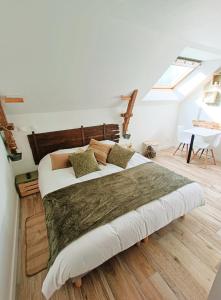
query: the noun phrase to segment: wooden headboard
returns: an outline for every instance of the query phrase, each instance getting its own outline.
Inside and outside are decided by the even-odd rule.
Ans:
[[[28,137],[29,142],[32,152],[35,164],[38,164],[43,157],[49,153],[57,150],[70,148],[79,147],[89,144],[91,138],[98,140],[103,140],[107,139],[115,142],[119,142],[119,124],[104,124],[99,126],[85,127],[81,126],[81,128],[71,129],[51,132],[41,133],[37,134],[33,132]]]

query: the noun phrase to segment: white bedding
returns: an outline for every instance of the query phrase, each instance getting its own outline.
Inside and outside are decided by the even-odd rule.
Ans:
[[[110,222],[93,230],[74,241],[60,252],[50,269],[43,283],[42,291],[47,300],[49,299],[55,291],[61,287],[69,278],[75,278],[86,273],[95,268],[116,254],[130,247],[142,239],[163,227],[175,219],[185,214],[195,208],[204,204],[203,194],[201,186],[196,183],[191,183],[157,200],[153,201]],[[74,173],[73,168],[69,168],[52,171],[50,156],[46,155],[41,161],[39,165],[39,186],[42,197],[47,194],[60,188],[82,181],[88,180],[124,170],[112,164],[107,164],[107,166],[101,166],[101,170],[76,179]],[[151,161],[136,152],[129,162],[127,168],[130,168],[146,162]],[[57,153],[72,152],[72,149],[56,151]]]

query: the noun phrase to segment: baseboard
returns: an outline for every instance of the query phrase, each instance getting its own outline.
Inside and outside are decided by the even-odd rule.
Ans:
[[[8,299],[13,300],[15,300],[16,292],[17,271],[17,266],[18,260],[17,262],[18,256],[18,249],[19,231],[19,222],[20,208],[19,204],[20,200],[18,195],[17,194],[16,205],[15,217],[14,230],[13,249],[12,256],[11,273],[11,277],[10,294],[9,292],[10,298]]]

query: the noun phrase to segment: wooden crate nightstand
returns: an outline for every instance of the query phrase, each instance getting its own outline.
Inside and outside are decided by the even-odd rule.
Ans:
[[[23,197],[39,192],[38,181],[38,171],[34,171],[29,173],[18,175],[15,178],[15,183],[20,196]]]

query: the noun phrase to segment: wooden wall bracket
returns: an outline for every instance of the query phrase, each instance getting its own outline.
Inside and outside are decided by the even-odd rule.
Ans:
[[[9,123],[5,126],[4,126],[0,124],[0,131],[5,130],[14,130],[14,124],[13,123]]]
[[[121,100],[125,100],[128,101],[127,109],[126,113],[122,113],[121,116],[122,117],[124,118],[123,127],[123,137],[126,138],[130,138],[130,136],[127,132],[130,120],[130,119],[133,115],[132,112],[135,102],[138,93],[138,89],[135,89],[130,96],[121,96]]]
[[[0,131],[3,131],[6,144],[11,153],[13,153],[18,154],[16,150],[17,150],[17,146],[15,140],[11,131],[14,130],[14,124],[7,121],[6,115],[4,111],[2,103],[4,102],[7,103],[21,103],[23,102],[23,98],[16,98],[0,97]]]

